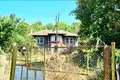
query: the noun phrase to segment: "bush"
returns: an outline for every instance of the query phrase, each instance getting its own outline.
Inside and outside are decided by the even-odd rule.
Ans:
[[[98,79],[100,80],[104,80],[104,71],[100,70],[102,71],[96,71],[97,75],[98,75]]]
[[[2,50],[0,50],[0,54],[4,54],[4,51]]]

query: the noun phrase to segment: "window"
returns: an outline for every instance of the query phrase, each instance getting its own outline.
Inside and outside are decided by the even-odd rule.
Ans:
[[[63,40],[62,41],[62,36],[59,36],[59,41],[62,42]]]
[[[57,41],[55,40],[60,41],[62,42],[62,36],[58,35],[58,37],[55,36],[57,35],[52,35],[51,37],[51,41]]]
[[[54,35],[52,36],[51,37],[51,41],[55,41],[56,39],[55,40],[55,35]]]
[[[72,38],[70,38],[70,44],[73,44],[74,43],[74,39]]]
[[[62,36],[58,36],[57,41],[63,42],[62,41]]]
[[[39,44],[43,44],[44,42],[44,37],[37,37],[37,43]]]
[[[68,44],[69,44],[69,38],[65,38],[65,43]]]
[[[74,38],[70,38],[68,37],[66,38],[65,39],[65,43],[68,44],[74,44]]]

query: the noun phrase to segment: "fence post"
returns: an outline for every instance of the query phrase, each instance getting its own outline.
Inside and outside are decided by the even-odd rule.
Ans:
[[[32,48],[30,46],[30,64],[32,63],[32,59],[31,61],[32,57],[31,59],[32,55]]]
[[[34,72],[34,80],[36,80],[36,69]]]
[[[104,80],[111,80],[111,60],[110,51],[110,47],[106,45],[104,47],[104,55],[103,53],[104,61]]]
[[[23,68],[23,66],[21,66],[21,71],[20,80],[22,80]]]
[[[6,58],[7,57],[3,54],[5,53],[1,54],[0,55],[0,80],[4,80],[4,78],[5,76],[4,77],[5,73],[4,75],[5,70]]]
[[[111,63],[112,75],[112,80],[115,80],[115,42],[112,42],[111,45]]]
[[[15,43],[13,46],[13,54],[12,58],[11,71],[10,80],[14,80],[15,74],[16,61],[17,48],[17,45]]]
[[[46,79],[46,50],[44,46],[44,80]]]

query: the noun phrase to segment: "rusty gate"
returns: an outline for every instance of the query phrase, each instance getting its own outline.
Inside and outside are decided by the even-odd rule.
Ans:
[[[14,46],[13,51],[11,69],[11,74],[10,78],[11,80],[15,80],[16,74],[19,74],[19,78],[21,78],[16,80],[99,80],[103,79],[106,80],[110,80],[115,76],[114,74],[114,43],[112,43],[112,49],[111,46],[87,46],[69,47],[59,47],[57,48],[63,51],[59,52],[51,52],[51,48],[52,49],[56,47],[45,47],[47,46],[41,47],[26,47],[26,50],[19,52],[17,46]],[[16,72],[16,66],[21,66],[19,73]],[[32,71],[32,75],[30,76],[29,77],[30,71]],[[26,68],[26,70],[24,73],[24,69]],[[113,59],[111,59],[111,55],[112,57]],[[104,75],[103,73],[104,71]],[[112,78],[111,76],[112,74]],[[113,54],[110,54],[111,53]],[[41,77],[38,77],[39,76]]]

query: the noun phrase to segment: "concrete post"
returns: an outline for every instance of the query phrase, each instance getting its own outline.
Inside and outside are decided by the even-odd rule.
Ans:
[[[0,80],[4,80],[4,76],[5,68],[6,60],[6,56],[2,55],[0,55]]]

